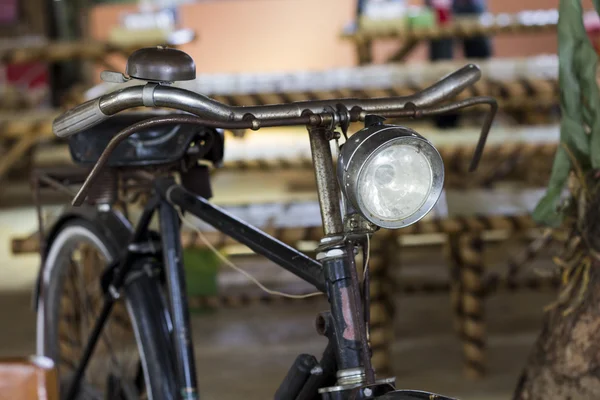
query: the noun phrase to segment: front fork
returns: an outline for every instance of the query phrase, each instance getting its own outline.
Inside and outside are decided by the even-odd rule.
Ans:
[[[321,314],[318,319],[319,332],[328,336],[334,343],[336,350],[336,362],[339,370],[363,370],[366,361],[361,338],[361,322],[356,312],[360,306],[356,301],[353,291],[351,268],[345,249],[329,250],[329,253],[342,252],[322,260],[325,273],[327,288],[327,293],[330,305],[330,312]],[[366,380],[366,371],[361,371],[359,379]]]
[[[321,314],[318,319],[319,332],[326,335],[334,349],[337,369],[335,386],[320,388],[319,392],[324,400],[361,399],[372,398],[394,389],[394,379],[375,381],[375,373],[372,367],[370,349],[368,344],[366,320],[364,316],[364,302],[369,300],[361,298],[360,284],[355,263],[355,245],[349,237],[351,232],[345,229],[342,214],[339,188],[336,181],[330,142],[336,136],[332,131],[324,128],[308,128],[324,232],[325,236],[318,249],[317,259],[322,263],[326,281],[327,294],[330,305],[330,312]]]
[[[375,375],[371,362],[371,354],[368,342],[366,321],[364,317],[363,306],[367,299],[362,299],[360,295],[359,282],[354,261],[354,245],[348,241],[342,248],[336,248],[320,253],[326,278],[327,294],[330,305],[330,311],[320,314],[317,320],[318,332],[327,336],[334,350],[336,365],[336,381],[335,385],[318,389],[323,400],[371,399],[394,390],[395,378],[376,380]]]

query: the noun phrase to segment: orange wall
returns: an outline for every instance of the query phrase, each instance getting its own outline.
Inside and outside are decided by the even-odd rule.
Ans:
[[[195,29],[199,38],[193,43],[181,48],[189,52],[196,61],[198,72],[211,73],[245,72],[320,69],[355,65],[355,55],[351,44],[338,38],[344,24],[353,19],[355,0],[229,0],[225,1],[207,1],[188,4],[180,7],[180,16],[183,27]],[[494,38],[495,55],[502,58],[556,52],[556,34],[512,35]],[[90,32],[93,37],[100,39],[106,38],[112,27],[118,23],[119,16],[123,11],[136,9],[134,6],[107,5],[96,7],[90,14]],[[557,7],[557,1],[545,0],[488,0],[489,8],[491,12],[515,12],[525,9],[544,9]],[[397,43],[379,43],[376,47],[376,60],[381,61],[397,47]],[[426,48],[422,46],[413,53],[411,60],[422,59],[426,53]]]

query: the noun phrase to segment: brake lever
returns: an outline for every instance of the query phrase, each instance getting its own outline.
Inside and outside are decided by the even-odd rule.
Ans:
[[[492,103],[488,103],[490,106],[490,110],[486,116],[481,131],[480,136],[473,155],[469,169],[469,173],[475,171],[481,159],[490,130],[498,108],[498,104],[494,98]]]
[[[379,116],[395,118],[419,118],[438,115],[478,105],[488,105],[490,108],[486,115],[480,134],[469,168],[469,172],[475,171],[481,159],[488,135],[490,130],[498,108],[497,102],[493,97],[487,96],[479,96],[437,106],[419,108],[415,103],[407,103],[402,110],[377,113]],[[366,116],[366,112],[359,110],[353,110],[355,117],[358,111],[358,119],[363,120]]]

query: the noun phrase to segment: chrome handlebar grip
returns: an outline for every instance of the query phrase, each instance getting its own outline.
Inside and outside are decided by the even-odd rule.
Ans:
[[[96,125],[110,117],[101,111],[99,99],[94,99],[77,106],[56,118],[53,122],[53,131],[55,135],[62,138],[66,138],[75,134],[85,129]]]

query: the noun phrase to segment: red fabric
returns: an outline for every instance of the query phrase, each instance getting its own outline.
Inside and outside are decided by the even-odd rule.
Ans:
[[[6,66],[6,83],[10,85],[13,84],[23,88],[31,89],[46,86],[48,85],[48,71],[46,65],[41,63],[28,63],[24,64],[10,65]]]
[[[591,17],[587,16],[584,21],[584,25],[588,36],[597,53],[600,53],[600,18],[597,16]]]
[[[452,5],[451,1],[445,0],[433,0],[432,3],[432,7],[436,15],[436,18],[439,25],[443,25],[449,23],[452,18]]]
[[[452,18],[452,13],[450,8],[436,8],[437,19],[439,24],[443,25],[450,22]]]

